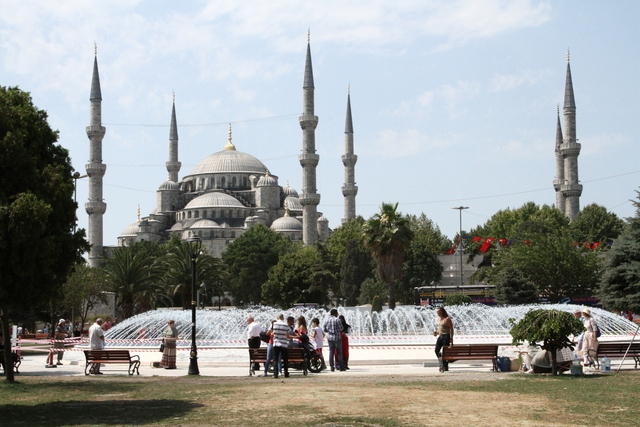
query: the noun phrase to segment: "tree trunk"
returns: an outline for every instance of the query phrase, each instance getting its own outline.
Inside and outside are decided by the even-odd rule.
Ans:
[[[556,350],[554,347],[553,349],[549,350],[551,353],[552,375],[553,374],[554,376],[558,375],[557,359]]]
[[[9,323],[9,319],[8,315],[7,310],[3,308],[0,315],[0,321],[2,329],[2,333],[4,342],[4,347],[3,351],[5,375],[7,382],[11,383],[15,382],[14,374],[10,332]]]
[[[395,309],[396,305],[397,293],[397,287],[394,281],[393,283],[388,283],[389,291],[389,298],[388,305],[389,309]]]

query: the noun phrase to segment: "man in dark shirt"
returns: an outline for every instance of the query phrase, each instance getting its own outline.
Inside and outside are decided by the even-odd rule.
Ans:
[[[335,371],[336,368],[341,371],[345,370],[342,362],[342,352],[341,333],[343,330],[342,322],[338,318],[338,312],[336,308],[330,310],[330,317],[325,323],[323,329],[327,336],[329,347],[329,358],[331,371]]]

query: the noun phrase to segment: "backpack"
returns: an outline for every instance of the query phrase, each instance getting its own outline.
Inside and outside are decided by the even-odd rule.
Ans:
[[[596,338],[599,338],[601,336],[601,332],[599,327],[596,324],[595,326],[595,334]]]
[[[268,344],[270,340],[270,335],[268,332],[262,331],[261,331],[259,336],[261,340],[262,341]]]

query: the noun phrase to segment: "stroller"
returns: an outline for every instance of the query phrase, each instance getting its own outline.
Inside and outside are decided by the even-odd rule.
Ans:
[[[323,369],[322,358],[319,354],[316,353],[313,345],[306,334],[304,334],[299,337],[301,343],[301,347],[297,347],[303,349],[304,355],[304,362],[289,362],[289,368],[312,372],[313,373],[318,373]],[[274,371],[275,362],[272,359],[269,368],[269,373]]]

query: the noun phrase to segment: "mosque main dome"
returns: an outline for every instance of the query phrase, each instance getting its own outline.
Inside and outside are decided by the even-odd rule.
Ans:
[[[225,147],[225,149],[210,155],[201,161],[193,170],[191,175],[227,173],[237,173],[263,175],[267,171],[267,167],[259,160],[255,157],[249,154]]]

